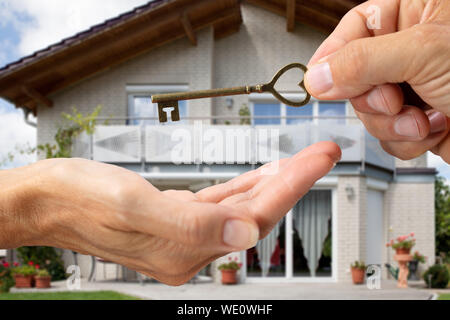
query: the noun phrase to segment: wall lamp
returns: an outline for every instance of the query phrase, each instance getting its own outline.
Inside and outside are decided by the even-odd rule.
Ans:
[[[226,106],[228,109],[232,109],[234,104],[234,99],[230,97],[226,98]]]
[[[354,198],[355,194],[354,188],[350,185],[348,185],[345,187],[345,191],[348,199],[350,200]]]

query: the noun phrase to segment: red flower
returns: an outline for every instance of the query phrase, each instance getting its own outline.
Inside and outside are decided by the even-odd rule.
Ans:
[[[410,235],[412,237],[414,237],[415,233],[414,235],[414,232],[411,232]]]
[[[29,266],[33,266],[34,264],[34,262],[33,261],[29,261],[28,264]]]
[[[8,262],[4,262],[3,265],[5,268],[9,268],[10,264]]]
[[[241,263],[238,264],[239,268],[241,268],[243,264]]]
[[[36,269],[39,269],[40,267],[37,263],[35,266]]]
[[[228,257],[228,260],[231,261],[233,259],[230,257]]]
[[[233,260],[238,261],[238,257],[234,257],[236,258]]]
[[[15,262],[13,263],[14,267],[18,267],[19,265],[19,263]]]

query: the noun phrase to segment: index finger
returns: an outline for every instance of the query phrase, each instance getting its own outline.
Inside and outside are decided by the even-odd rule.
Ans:
[[[321,142],[308,147],[298,153],[291,158],[283,159],[279,160],[277,165],[276,162],[266,164],[256,170],[248,172],[225,183],[212,186],[199,191],[196,194],[197,199],[204,202],[213,202],[217,203],[236,194],[246,192],[267,177],[262,170],[271,166],[277,167],[281,170],[290,162],[295,158],[305,157],[312,154],[321,153],[326,153],[337,162],[341,156],[340,151],[337,151],[334,143],[328,142]]]
[[[317,144],[322,148],[322,152],[311,153],[305,156],[293,157],[291,161],[276,175],[264,179],[249,192],[249,199],[240,203],[237,209],[241,209],[250,214],[256,221],[260,229],[260,233],[261,237],[265,237],[275,225],[309,190],[314,184],[318,180],[324,176],[333,168],[335,163],[339,160],[341,153],[339,146],[330,142]]]

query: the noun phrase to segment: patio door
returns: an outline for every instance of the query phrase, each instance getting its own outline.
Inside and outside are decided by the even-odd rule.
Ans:
[[[282,219],[266,238],[259,241],[255,247],[246,251],[244,259],[246,263],[246,280],[253,281],[277,281],[305,279],[327,279],[332,277],[332,242],[333,190],[312,190],[295,205],[286,217]]]

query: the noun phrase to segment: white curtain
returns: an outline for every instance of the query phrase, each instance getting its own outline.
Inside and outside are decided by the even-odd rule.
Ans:
[[[271,257],[275,249],[280,231],[280,227],[282,220],[281,220],[267,237],[257,242],[256,249],[257,249],[260,266],[262,270],[262,276],[267,277],[270,269],[271,263]]]
[[[323,244],[328,234],[328,223],[331,218],[331,192],[327,190],[315,190],[308,193],[302,200],[297,203],[293,209],[293,213],[295,221],[295,226],[303,245],[304,255],[308,262],[308,267],[310,271],[310,274],[313,278],[316,274],[316,271],[323,247]]]

